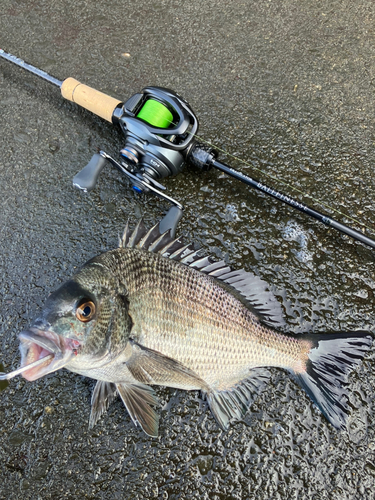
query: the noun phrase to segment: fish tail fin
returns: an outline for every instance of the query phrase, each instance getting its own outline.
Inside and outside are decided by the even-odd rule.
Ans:
[[[304,369],[294,373],[299,383],[326,418],[336,428],[345,430],[348,413],[348,407],[347,379],[349,374],[361,361],[372,344],[373,338],[369,332],[358,332],[327,334],[300,335],[299,339],[309,342],[310,347]]]

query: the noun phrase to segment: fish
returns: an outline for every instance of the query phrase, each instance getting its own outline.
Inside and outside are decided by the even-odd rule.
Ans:
[[[269,367],[282,368],[298,383],[334,428],[345,430],[348,416],[348,376],[360,363],[370,348],[373,338],[371,333],[364,331],[298,334],[286,333],[283,309],[267,283],[249,271],[232,269],[225,261],[216,261],[178,238],[172,238],[169,230],[161,234],[158,224],[148,230],[140,220],[132,232],[128,223],[117,247],[93,258],[47,298],[44,308],[29,328],[19,334],[21,367],[18,371],[27,381],[33,381],[63,368],[97,381],[92,394],[89,427],[93,427],[116,398],[120,397],[132,421],[150,437],[157,437],[159,431],[158,400],[153,386],[162,386],[189,391],[200,390],[219,427],[225,431],[232,422],[242,420],[255,398],[265,388],[270,376]]]

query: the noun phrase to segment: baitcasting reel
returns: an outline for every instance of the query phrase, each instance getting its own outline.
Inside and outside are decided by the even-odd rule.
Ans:
[[[177,94],[169,89],[158,87],[147,87],[140,93],[134,95],[124,103],[90,87],[70,77],[62,81],[0,49],[0,57],[5,59],[59,87],[64,98],[79,105],[111,123],[120,125],[125,137],[125,145],[120,152],[121,163],[102,151],[94,155],[88,164],[73,178],[73,185],[85,191],[91,191],[95,186],[100,173],[107,160],[130,179],[135,190],[139,192],[152,192],[173,204],[163,222],[163,231],[175,227],[182,214],[183,205],[161,192],[166,189],[157,181],[171,175],[176,175],[182,170],[184,163],[189,163],[203,170],[207,170],[213,167],[246,184],[353,238],[375,249],[375,241],[359,231],[351,228],[283,193],[217,160],[217,154],[213,149],[197,141],[194,137],[198,129],[198,120],[188,104]]]
[[[208,168],[210,161],[214,159],[215,155],[211,149],[197,142],[194,137],[198,129],[198,120],[187,102],[176,93],[169,89],[158,87],[147,87],[140,93],[135,94],[123,104],[119,104],[113,111],[112,122],[120,126],[125,136],[125,146],[120,150],[121,162],[115,160],[105,152],[101,151],[93,156],[87,166],[74,177],[73,184],[84,191],[91,191],[95,186],[100,173],[107,160],[130,179],[134,190],[138,192],[147,192],[151,191],[182,209],[179,203],[160,191],[166,189],[157,181],[166,177],[180,173],[186,161],[202,168]]]

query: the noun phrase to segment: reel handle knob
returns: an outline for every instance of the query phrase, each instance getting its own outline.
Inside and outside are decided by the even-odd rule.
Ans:
[[[94,154],[90,161],[79,173],[74,176],[73,181],[73,186],[78,188],[86,192],[91,191],[95,186],[99,176],[106,163],[106,159],[98,153]]]
[[[164,234],[165,232],[169,230],[172,238],[175,238],[176,230],[177,225],[181,218],[182,218],[183,212],[181,208],[175,205],[172,205],[164,217],[159,224],[159,228],[160,234]]]

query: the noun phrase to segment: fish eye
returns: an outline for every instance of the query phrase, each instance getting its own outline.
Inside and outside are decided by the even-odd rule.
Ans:
[[[76,316],[78,320],[82,322],[86,322],[90,321],[93,317],[95,313],[96,309],[95,304],[90,300],[85,298],[81,300],[76,310]]]

